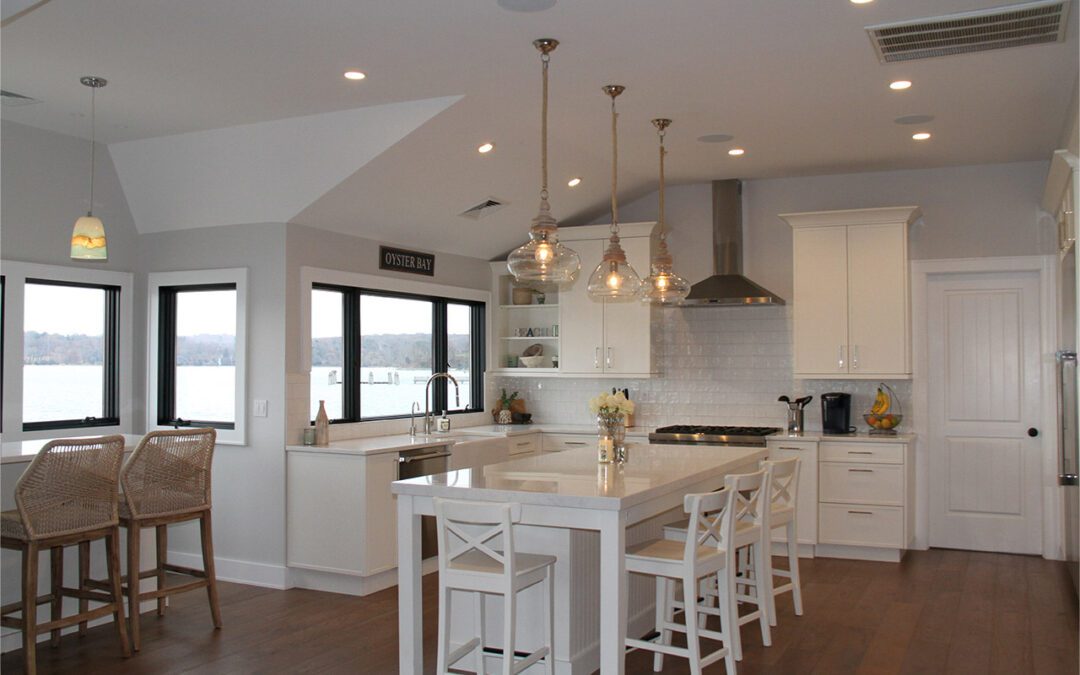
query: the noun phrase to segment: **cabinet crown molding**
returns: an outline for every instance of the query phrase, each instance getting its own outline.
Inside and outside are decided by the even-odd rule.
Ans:
[[[793,228],[806,227],[835,227],[895,223],[903,222],[909,225],[923,216],[919,206],[899,206],[895,207],[867,208],[781,214],[777,215]]]

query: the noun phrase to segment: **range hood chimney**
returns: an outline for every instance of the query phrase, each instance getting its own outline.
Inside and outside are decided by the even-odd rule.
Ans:
[[[712,182],[713,218],[712,223],[713,233],[714,275],[693,285],[684,305],[688,307],[713,306],[774,305],[784,305],[786,301],[742,275],[742,233],[741,182],[737,180],[724,180]]]

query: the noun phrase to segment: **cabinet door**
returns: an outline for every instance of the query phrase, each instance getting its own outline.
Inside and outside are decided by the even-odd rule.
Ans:
[[[847,273],[847,229],[843,227],[824,227],[820,228],[798,228],[793,231],[793,284],[794,372],[799,375],[831,375],[848,372]]]
[[[560,327],[560,371],[564,373],[602,373],[603,363],[603,304],[589,298],[587,294],[588,277],[602,257],[602,242],[598,240],[570,241],[566,243],[581,256],[582,268],[577,279],[571,288],[561,290],[559,297]]]
[[[365,456],[364,510],[361,516],[360,526],[364,530],[362,575],[368,576],[396,567],[397,556],[396,518],[397,512],[396,501],[391,492],[391,485],[398,477],[398,457],[396,452]],[[346,516],[336,511],[327,511],[323,517]],[[330,527],[334,532],[343,528]]]
[[[636,299],[618,302],[604,301],[604,346],[602,361],[606,373],[647,373],[651,371],[651,308]],[[643,278],[648,275],[650,259],[650,243],[647,237],[624,238],[621,243],[630,264]]]
[[[800,459],[799,477],[796,500],[797,522],[797,539],[800,544],[817,544],[818,484],[817,443],[804,441],[786,441],[778,440],[768,442],[769,459],[780,460],[796,457]],[[775,530],[773,540],[783,540],[782,530]]]
[[[909,313],[905,223],[878,225],[854,226],[848,228],[848,316],[850,373],[855,374],[910,374],[908,347]]]

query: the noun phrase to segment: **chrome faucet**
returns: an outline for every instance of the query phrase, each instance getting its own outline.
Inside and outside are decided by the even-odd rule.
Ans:
[[[430,434],[432,430],[432,419],[430,415],[430,386],[432,381],[439,378],[445,378],[451,381],[455,387],[455,407],[460,407],[460,391],[458,381],[451,375],[447,372],[440,372],[432,375],[427,382],[425,389],[425,399],[424,428],[425,434]]]
[[[415,401],[412,404],[410,412],[410,425],[409,434],[412,438],[416,436],[415,415],[420,412],[419,407],[419,403]]]

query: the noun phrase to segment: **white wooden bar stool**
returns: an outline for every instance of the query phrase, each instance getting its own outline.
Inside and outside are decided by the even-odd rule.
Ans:
[[[729,476],[737,487],[732,495],[734,528],[733,538],[735,555],[742,559],[727,568],[726,573],[730,578],[732,590],[727,599],[732,615],[737,617],[737,627],[758,621],[764,646],[772,646],[768,607],[767,581],[770,577],[771,563],[770,556],[763,545],[764,533],[768,532],[768,467],[753,473]],[[681,521],[664,526],[664,538],[676,541],[686,541],[687,521]],[[711,606],[712,600],[716,598],[722,608],[726,599],[719,597],[719,578],[702,585],[705,606]],[[741,633],[737,629],[732,631],[731,647],[736,661],[742,661]],[[740,616],[738,612],[738,603],[755,605],[754,610]]]
[[[724,491],[687,495],[684,499],[684,509],[690,516],[687,529],[692,527],[693,536],[684,537],[684,542],[667,539],[651,540],[628,549],[625,560],[627,572],[656,576],[656,599],[655,630],[660,634],[655,642],[630,638],[626,639],[626,646],[654,651],[654,671],[661,672],[664,654],[688,658],[691,673],[700,674],[703,668],[721,659],[725,660],[726,672],[730,675],[735,672],[733,651],[731,647],[733,620],[729,595],[734,592],[733,577],[726,572],[734,567],[734,548],[731,544],[734,530],[733,503],[738,477],[728,476]],[[702,579],[717,577],[718,573],[725,582],[718,590],[721,600],[715,609],[698,603],[697,590]],[[682,582],[684,624],[674,623],[676,605],[674,589],[677,582]],[[698,623],[705,613],[720,616],[720,631],[709,630]],[[722,642],[722,647],[706,655],[702,654],[700,641],[702,637]],[[672,646],[671,639],[673,631],[686,633],[687,648]]]
[[[798,558],[797,515],[797,492],[801,462],[799,457],[782,460],[764,462],[770,478],[769,492],[770,507],[768,517],[768,529],[764,531],[762,547],[770,559],[771,574],[767,577],[768,591],[767,589],[769,620],[771,626],[777,625],[775,595],[786,592],[792,592],[795,612],[796,616],[802,616],[803,612]],[[784,528],[789,566],[787,570],[771,567],[772,533],[779,528]],[[775,587],[774,575],[789,579],[788,583]]]
[[[514,552],[513,524],[521,518],[521,505],[514,503],[469,502],[435,498],[434,503],[437,521],[439,552],[439,611],[437,672],[441,675],[468,654],[473,653],[478,673],[484,673],[485,640],[483,594],[496,594],[504,597],[502,674],[515,675],[543,658],[547,675],[554,674],[553,635],[553,575],[556,557]],[[544,646],[519,659],[515,656],[515,633],[517,592],[541,582],[544,584]],[[476,636],[450,653],[450,634],[451,600],[454,590],[474,593]]]

